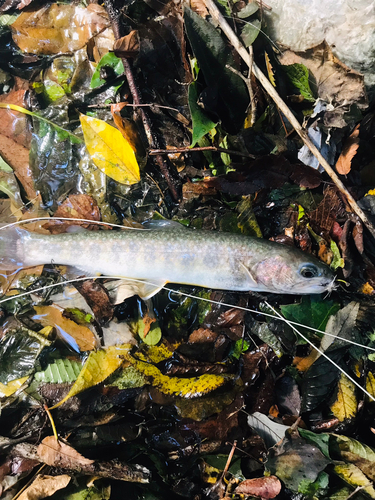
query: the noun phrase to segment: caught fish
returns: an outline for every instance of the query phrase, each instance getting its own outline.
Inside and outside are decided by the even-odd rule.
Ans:
[[[52,263],[73,266],[90,275],[97,273],[113,276],[146,281],[138,286],[138,294],[147,299],[162,288],[167,282],[199,286],[224,290],[270,292],[289,294],[313,294],[328,291],[333,288],[334,276],[330,268],[312,256],[299,250],[266,240],[236,234],[189,229],[174,222],[163,221],[156,223],[152,222],[152,229],[127,229],[120,231],[86,231],[54,235],[35,234],[13,226],[0,230],[0,268],[11,269]]]

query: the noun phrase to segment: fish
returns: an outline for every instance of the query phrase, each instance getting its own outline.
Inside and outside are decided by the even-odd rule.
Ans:
[[[32,233],[15,226],[3,228],[0,232],[0,267],[4,269],[14,269],[52,263],[72,266],[89,275],[99,274],[133,279],[138,282],[138,294],[143,298],[150,298],[167,283],[190,285],[222,290],[266,292],[288,294],[319,294],[333,289],[335,276],[331,269],[316,258],[298,249],[267,240],[238,234],[187,228],[173,221],[153,221],[143,229],[126,229],[119,231],[92,231],[84,230],[54,235]]]

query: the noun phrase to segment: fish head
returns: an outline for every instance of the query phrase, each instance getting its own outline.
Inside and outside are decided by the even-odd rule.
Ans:
[[[335,277],[331,269],[326,265],[315,258],[297,250],[287,249],[289,250],[284,256],[282,251],[278,255],[273,254],[259,262],[253,269],[249,270],[250,274],[257,283],[259,291],[266,291],[275,293],[294,294],[315,294],[322,293],[333,290]]]

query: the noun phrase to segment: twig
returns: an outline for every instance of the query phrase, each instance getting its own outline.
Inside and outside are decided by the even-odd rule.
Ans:
[[[131,65],[128,59],[124,57],[121,58],[124,66],[124,71],[135,106],[136,105],[142,121],[149,148],[156,149],[160,147],[157,139],[153,133],[151,123],[147,114],[141,105],[142,103],[139,91],[135,81]],[[103,0],[113,29],[115,39],[120,39],[123,35],[122,29],[120,21],[121,15],[120,11],[114,6],[114,0]],[[168,185],[168,187],[175,201],[179,200],[179,196],[176,184],[169,170],[169,165],[161,155],[155,157],[155,162],[158,166]]]
[[[168,154],[189,153],[205,151],[212,151],[234,155],[255,159],[255,156],[248,153],[243,153],[238,151],[232,150],[227,149],[214,146],[207,146],[203,147],[193,147],[195,148],[186,147],[167,149],[152,149],[149,151],[149,155],[156,155],[160,154],[163,155]]]
[[[252,70],[255,76],[294,128],[305,144],[314,155],[340,191],[346,198],[351,208],[361,219],[374,238],[375,238],[375,228],[366,215],[349,192],[333,169],[322,155],[316,146],[315,146],[289,108],[254,61],[252,64]],[[227,37],[235,49],[250,69],[251,63],[251,57],[217,7],[213,0],[203,0],[211,16],[220,27]]]

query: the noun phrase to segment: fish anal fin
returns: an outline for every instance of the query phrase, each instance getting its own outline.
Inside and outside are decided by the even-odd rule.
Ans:
[[[147,300],[159,292],[167,282],[163,281],[151,283],[146,282],[142,280],[133,280],[124,278],[124,279],[111,282],[105,284],[111,298],[112,303],[115,305],[121,303],[128,298],[137,295],[144,300]]]

